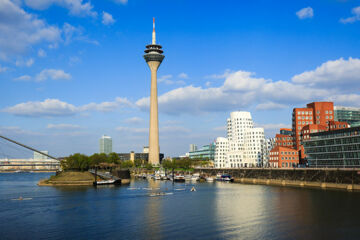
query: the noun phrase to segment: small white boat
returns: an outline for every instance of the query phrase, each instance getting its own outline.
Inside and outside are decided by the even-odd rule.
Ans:
[[[185,181],[191,181],[192,176],[190,175],[185,175],[184,179],[185,177]]]
[[[110,180],[94,181],[93,184],[94,186],[99,185],[104,185],[117,184],[121,184],[121,180],[117,180],[111,179]]]
[[[208,182],[213,182],[215,180],[211,177],[207,177],[206,180]]]
[[[192,187],[190,191],[192,192],[196,191],[195,187]]]

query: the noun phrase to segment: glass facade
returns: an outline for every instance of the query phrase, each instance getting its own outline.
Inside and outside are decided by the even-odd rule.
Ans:
[[[308,163],[310,167],[323,167],[346,168],[360,167],[360,127],[351,127],[353,128],[342,129],[338,130],[314,133],[310,133],[310,139],[303,141],[303,145],[307,156]]]
[[[348,123],[353,127],[360,126],[360,108],[347,107],[343,107],[335,106],[334,109],[334,114],[335,112],[334,118],[335,116],[335,121],[347,122]]]
[[[112,138],[108,136],[104,135],[100,138],[99,142],[100,152],[101,153],[103,153],[108,154],[112,152]]]
[[[189,153],[189,157],[192,159],[196,158],[210,160],[214,160],[215,152],[215,145],[216,144],[212,143],[211,144],[203,146],[203,147],[194,151],[190,152]]]

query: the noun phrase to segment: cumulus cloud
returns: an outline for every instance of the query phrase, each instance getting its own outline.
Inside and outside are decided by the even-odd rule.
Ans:
[[[23,75],[23,76],[18,77],[13,80],[15,81],[30,81],[32,79],[31,76],[27,75]]]
[[[34,15],[26,12],[16,4],[9,0],[2,0],[0,3],[0,14],[1,18],[0,25],[0,52],[2,52],[2,58],[7,58],[8,55],[24,53],[30,46],[43,42],[54,44],[61,40],[61,31],[58,27],[49,25],[43,20],[38,18]]]
[[[222,85],[218,87],[200,87],[191,85],[177,88],[160,95],[158,99],[159,107],[159,111],[169,114],[178,114],[187,113],[196,114],[208,112],[219,112],[230,111],[234,109],[245,108],[253,105],[257,105],[257,110],[264,110],[284,108],[290,105],[299,104],[303,104],[309,101],[314,101],[329,100],[338,96],[352,96],[352,98],[359,96],[357,92],[358,88],[346,88],[345,84],[350,82],[354,84],[358,83],[360,79],[358,63],[359,59],[355,59],[343,60],[342,58],[335,61],[329,61],[314,70],[294,76],[291,81],[276,81],[259,77],[254,73],[243,71],[227,71],[221,76],[226,76]],[[141,109],[148,110],[149,106],[149,98],[145,97],[138,100],[135,104]],[[360,105],[358,102],[353,102],[351,106]],[[331,88],[323,86],[332,86]],[[351,93],[355,95],[348,95]]]
[[[357,21],[360,21],[360,6],[353,8],[351,12],[352,12],[353,16],[346,18],[344,18],[340,19],[340,22],[345,24],[348,23],[353,23]]]
[[[323,85],[330,86],[328,85],[350,84],[354,84],[358,85],[360,81],[360,59],[355,59],[350,57],[348,60],[342,58],[335,60],[331,60],[326,62],[322,64],[314,70],[310,71],[307,71],[293,77],[292,81],[296,83],[304,83],[312,85]]]
[[[114,20],[112,15],[104,11],[101,13],[103,13],[102,18],[102,23],[105,25],[110,25],[116,22],[114,21],[116,20]]]
[[[314,12],[312,8],[311,7],[307,7],[305,8],[304,8],[296,12],[296,14],[300,20],[301,19],[312,18],[314,14]]]
[[[36,75],[35,80],[38,82],[45,81],[49,79],[56,80],[67,80],[71,79],[71,75],[67,73],[60,69],[45,69],[40,72],[40,73]]]
[[[21,103],[11,107],[5,108],[3,111],[19,116],[37,117],[48,116],[54,117],[59,116],[68,116],[76,114],[77,109],[74,105],[61,101],[57,99],[47,99],[42,102],[36,102],[28,101],[30,102]]]
[[[82,127],[78,125],[70,124],[48,124],[46,128],[48,129],[65,130],[70,130],[81,129]]]
[[[79,107],[79,110],[84,111],[88,111],[90,110],[104,112],[108,112],[112,111],[117,108],[127,106],[127,107],[132,106],[131,102],[128,99],[124,98],[117,97],[115,100],[115,101],[104,102],[98,103],[90,103]]]
[[[15,64],[17,67],[22,66],[30,67],[31,66],[35,63],[34,62],[33,58],[28,59],[27,61],[19,60],[16,61]]]
[[[13,106],[5,108],[2,111],[18,116],[35,117],[56,117],[71,116],[82,112],[89,111],[93,111],[106,112],[113,111],[121,107],[129,106],[131,103],[127,99],[123,98],[116,98],[115,101],[111,102],[91,103],[80,106],[75,106],[66,102],[61,101],[57,99],[47,99],[41,102],[39,101],[31,101],[17,104]]]
[[[44,10],[48,8],[52,5],[57,5],[65,8],[69,10],[69,12],[71,15],[83,17],[86,16],[96,17],[97,13],[93,10],[93,7],[89,1],[86,2],[82,0],[25,0],[25,3],[27,6],[37,10]]]

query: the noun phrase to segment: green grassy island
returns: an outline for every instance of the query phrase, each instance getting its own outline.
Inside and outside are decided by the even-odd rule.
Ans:
[[[86,186],[93,185],[94,179],[95,181],[94,175],[89,172],[74,171],[71,171],[67,172],[61,172],[56,175],[52,176],[48,179],[43,179],[39,181],[38,185],[41,186]],[[97,177],[97,180],[103,180],[99,177]]]

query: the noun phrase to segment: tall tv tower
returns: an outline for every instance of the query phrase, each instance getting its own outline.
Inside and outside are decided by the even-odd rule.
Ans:
[[[153,18],[153,23],[152,44],[147,45],[146,48],[144,57],[151,71],[151,81],[150,104],[150,115],[149,138],[149,163],[155,165],[159,165],[159,154],[160,150],[159,145],[159,138],[158,115],[158,107],[157,84],[157,71],[159,67],[165,56],[163,54],[163,50],[161,50],[162,46],[157,44],[156,43],[155,22],[155,18]]]

